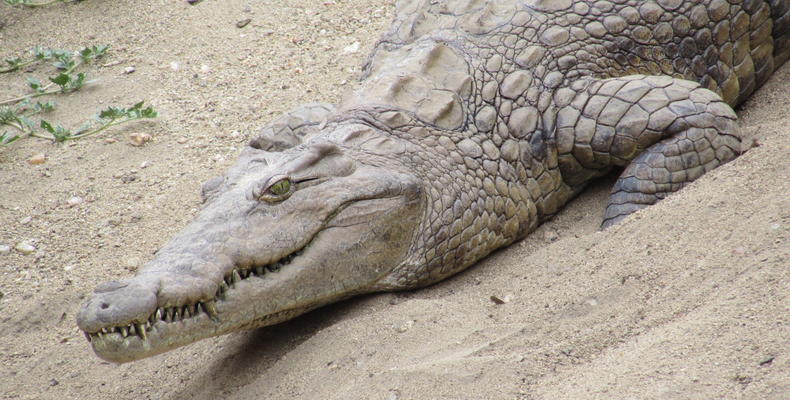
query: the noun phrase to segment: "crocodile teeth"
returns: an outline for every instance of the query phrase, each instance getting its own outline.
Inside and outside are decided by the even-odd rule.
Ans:
[[[129,335],[137,335],[137,331],[136,326],[137,325],[133,324],[128,328],[128,331]]]
[[[227,281],[222,281],[220,284],[220,292],[223,293],[229,289],[229,287]]]
[[[143,340],[147,340],[147,336],[146,327],[141,324],[137,324],[136,327],[137,333],[141,338]]]
[[[163,320],[164,318],[162,313],[162,309],[161,308],[157,308],[155,316],[155,320]]]
[[[129,333],[127,328],[125,327],[121,327],[120,329],[122,337],[127,337]]]
[[[180,310],[176,307],[173,312],[173,319],[174,321],[178,321],[181,319],[181,315]]]
[[[216,308],[216,304],[214,300],[211,300],[204,303],[204,306],[207,313],[212,319],[216,319],[218,315],[218,312]]]
[[[188,318],[192,316],[192,312],[191,309],[189,305],[183,307],[182,316],[183,314],[184,318]]]
[[[167,322],[172,322],[173,318],[173,310],[172,308],[168,308],[165,312],[165,316],[164,320]]]
[[[233,284],[234,284],[238,283],[241,279],[241,277],[238,270],[234,270],[232,274],[232,280]]]

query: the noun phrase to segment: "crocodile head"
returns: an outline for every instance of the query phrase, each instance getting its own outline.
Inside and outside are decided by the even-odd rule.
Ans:
[[[280,322],[325,304],[358,294],[375,291],[377,283],[388,276],[406,257],[424,204],[423,191],[415,178],[392,165],[391,160],[319,138],[276,154],[248,147],[226,175],[207,182],[203,189],[205,206],[193,222],[156,253],[153,259],[132,278],[100,284],[78,313],[77,321],[100,358],[114,362],[126,362],[150,356],[209,337]]]

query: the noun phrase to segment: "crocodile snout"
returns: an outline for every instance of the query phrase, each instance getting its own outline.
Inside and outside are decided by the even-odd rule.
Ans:
[[[144,321],[156,309],[157,301],[158,283],[151,280],[142,280],[133,278],[128,280],[106,282],[98,286],[91,297],[83,304],[77,316],[77,323],[80,329],[89,333],[95,333],[106,327]]]

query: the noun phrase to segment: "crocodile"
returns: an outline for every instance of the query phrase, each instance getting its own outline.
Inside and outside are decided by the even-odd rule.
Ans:
[[[734,109],[790,57],[790,0],[443,0],[405,0],[398,3],[394,20],[370,53],[357,87],[338,107],[320,103],[304,105],[268,124],[250,141],[228,172],[202,185],[203,209],[133,277],[100,284],[79,310],[76,321],[99,358],[120,363],[155,355],[208,337],[279,323],[324,305],[364,293],[412,289],[432,284],[467,268],[496,249],[522,239],[559,210],[595,178],[621,170],[603,215],[603,229],[683,188],[708,171],[737,157],[743,149]]]

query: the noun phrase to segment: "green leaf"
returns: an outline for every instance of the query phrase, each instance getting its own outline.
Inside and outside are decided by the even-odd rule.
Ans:
[[[55,133],[55,130],[50,123],[44,120],[41,120],[40,123],[41,128],[42,128],[49,132],[53,134]]]
[[[17,118],[16,112],[9,107],[4,107],[0,108],[0,125],[2,125],[15,122]]]
[[[28,86],[36,92],[40,92],[42,86],[41,82],[37,78],[30,76],[27,77]]]
[[[23,60],[19,57],[9,59],[5,59],[5,61],[9,66],[9,68],[13,69],[17,69],[22,62]]]
[[[126,114],[126,110],[114,106],[110,106],[99,113],[99,120],[114,120],[120,118]]]
[[[40,60],[42,60],[47,59],[49,54],[47,50],[38,46],[35,46],[32,51],[35,59]]]
[[[12,143],[20,138],[20,136],[18,135],[13,135],[13,136],[7,132],[3,132],[0,136],[0,146],[6,146]]]
[[[84,60],[82,61],[87,61],[91,58],[92,52],[90,48],[86,47],[79,51],[81,58]]]
[[[81,72],[77,74],[77,78],[73,83],[72,87],[75,89],[78,89],[83,86],[84,82],[86,78],[86,74]]]
[[[57,69],[64,70],[68,70],[76,66],[76,62],[73,58],[73,56],[70,52],[63,50],[56,50],[54,54],[57,61],[53,64]]]
[[[89,47],[85,47],[79,51],[80,57],[83,62],[87,62],[93,59],[101,58],[106,52],[110,45],[94,45]]]
[[[21,123],[30,130],[32,131],[34,128],[34,123],[32,120],[25,116],[19,116],[19,118],[18,118]]]
[[[38,112],[48,112],[54,110],[55,106],[55,104],[53,101],[49,101],[44,103],[38,102],[35,104],[34,109]]]
[[[54,132],[51,132],[55,138],[56,141],[61,142],[65,141],[66,140],[71,136],[71,132],[67,129],[59,125],[57,125],[54,130]]]
[[[52,82],[62,87],[65,87],[71,79],[71,78],[68,74],[64,73],[60,73],[60,74],[53,78],[51,77],[48,79]]]
[[[153,107],[150,106],[140,111],[143,118],[156,118],[158,115],[157,111],[155,111]]]

